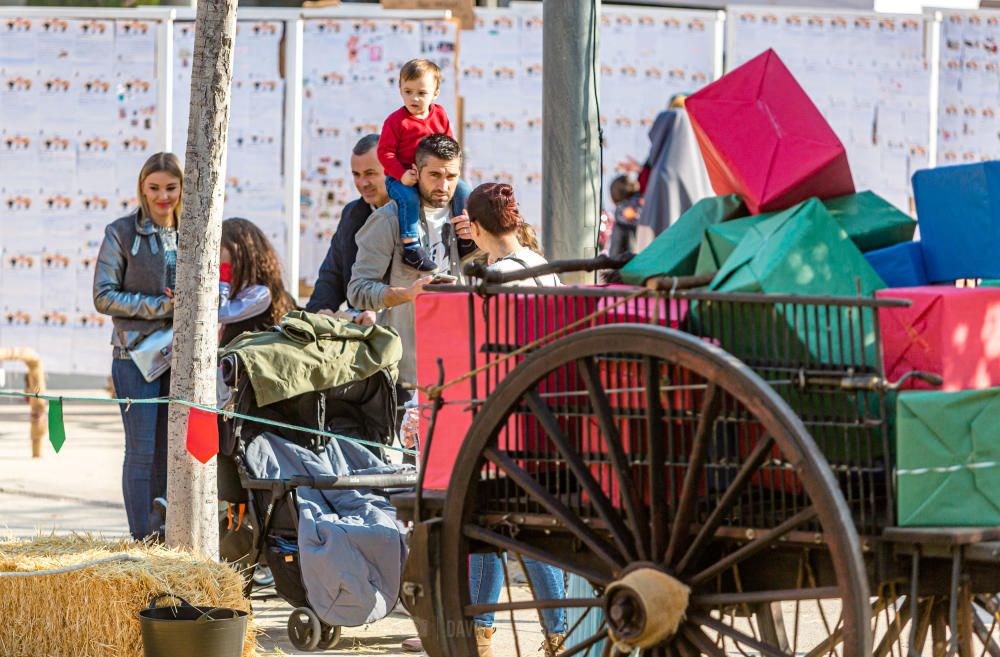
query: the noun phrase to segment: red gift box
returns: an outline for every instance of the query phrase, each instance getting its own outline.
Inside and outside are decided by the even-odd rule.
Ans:
[[[880,298],[910,299],[913,304],[909,307],[883,308],[879,310],[884,370],[889,381],[896,381],[908,372],[916,370],[935,373],[943,377],[945,383],[938,389],[948,391],[989,388],[1000,385],[1000,288],[965,288],[927,286],[880,290],[875,294]],[[932,388],[912,378],[905,388]]]
[[[823,199],[852,194],[855,190],[844,146],[774,51],[770,49],[687,98],[685,104],[698,140],[714,191],[719,195],[735,193],[741,196],[752,214],[786,209],[813,196]]]

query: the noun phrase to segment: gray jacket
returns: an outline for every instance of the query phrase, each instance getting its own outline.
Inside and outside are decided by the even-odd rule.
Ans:
[[[383,300],[387,287],[407,287],[426,274],[403,264],[397,206],[393,200],[371,215],[356,236],[358,253],[347,290],[349,305],[358,309],[380,311],[379,324],[394,328],[402,339],[403,355],[399,365],[399,382],[416,383],[415,318],[413,304],[409,303],[386,309]],[[445,245],[450,255],[448,263],[442,263],[441,271],[450,273],[462,280],[461,271],[462,262],[474,259],[479,252],[473,252],[460,262],[453,234],[449,230],[445,235]],[[426,249],[428,245],[425,218],[421,207],[420,216],[420,238]]]
[[[172,323],[173,302],[163,291],[166,284],[166,264],[163,249],[151,219],[142,216],[139,209],[107,225],[95,268],[93,288],[94,305],[97,311],[112,317],[114,328],[111,343],[117,347],[132,347],[153,332]]]

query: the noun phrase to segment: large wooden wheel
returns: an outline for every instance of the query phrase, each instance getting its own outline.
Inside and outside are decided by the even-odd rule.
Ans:
[[[457,459],[444,508],[437,604],[442,615],[421,627],[443,640],[450,657],[475,657],[474,615],[495,611],[494,654],[533,655],[544,630],[538,621],[547,610],[566,609],[565,637],[553,637],[564,655],[639,655],[646,657],[741,654],[792,657],[781,606],[814,604],[827,623],[826,631],[811,630],[817,653],[861,657],[871,651],[871,606],[858,535],[827,463],[799,419],[763,381],[732,355],[689,335],[655,326],[615,325],[588,330],[560,340],[530,355],[497,386],[477,415]],[[471,603],[468,559],[475,553],[506,553],[507,580],[499,600]],[[543,598],[538,580],[519,584],[512,571],[527,559],[557,567],[585,590],[559,602]],[[796,635],[797,654],[811,651]]]

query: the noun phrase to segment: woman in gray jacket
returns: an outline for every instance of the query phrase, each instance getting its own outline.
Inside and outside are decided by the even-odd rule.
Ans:
[[[131,359],[130,352],[152,333],[171,324],[174,306],[172,292],[175,281],[178,225],[181,214],[182,169],[176,156],[170,153],[158,153],[149,158],[140,171],[138,182],[139,208],[107,226],[95,270],[93,290],[96,311],[114,318],[112,377],[117,398],[142,399],[168,396],[170,391],[170,371],[149,383]],[[153,514],[153,498],[165,496],[167,467],[167,404],[134,404],[121,406],[125,435],[125,453],[123,469],[123,493],[131,535],[138,540],[159,534],[161,520]]]

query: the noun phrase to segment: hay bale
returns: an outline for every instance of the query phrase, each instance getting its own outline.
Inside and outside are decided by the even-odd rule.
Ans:
[[[126,553],[142,560],[109,562],[65,573],[27,577],[0,577],[0,656],[13,657],[142,657],[143,651],[137,612],[146,607],[153,596],[159,593],[175,593],[194,605],[221,606],[250,611],[250,602],[243,595],[243,579],[233,568],[182,551],[125,540],[112,541],[86,536],[49,537],[26,540],[0,540],[0,572],[27,572],[62,568]],[[256,655],[256,632],[251,620],[244,648],[244,657]]]

